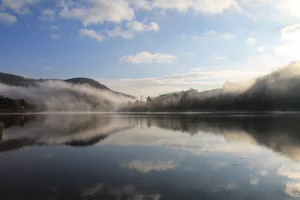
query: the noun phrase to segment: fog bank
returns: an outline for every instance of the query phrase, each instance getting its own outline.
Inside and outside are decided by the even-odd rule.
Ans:
[[[14,99],[24,99],[28,102],[37,105],[38,111],[105,111],[116,111],[120,104],[129,101],[125,96],[118,95],[106,90],[100,90],[95,88],[88,85],[78,85],[71,84],[61,81],[43,81],[30,86],[25,87],[15,86],[11,86],[0,83],[0,94],[6,97]]]

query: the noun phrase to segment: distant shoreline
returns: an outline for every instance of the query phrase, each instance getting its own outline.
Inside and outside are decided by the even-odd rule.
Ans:
[[[49,112],[1,112],[0,110],[0,115],[57,115],[70,115],[74,114],[81,115],[91,114],[116,115],[220,115],[218,116],[225,115],[276,115],[288,115],[299,114],[300,116],[300,111],[262,111],[258,112],[254,111],[248,111],[244,112],[236,111],[226,111],[214,112],[216,111],[206,112],[95,112],[75,111],[69,111]]]

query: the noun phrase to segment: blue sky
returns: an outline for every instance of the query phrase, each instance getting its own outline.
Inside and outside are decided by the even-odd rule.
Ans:
[[[265,74],[292,61],[298,60],[300,30],[299,15],[300,2],[296,0],[72,0],[53,1],[49,0],[2,0],[0,4],[0,71],[17,74],[34,78],[54,78],[87,77],[96,79],[115,90],[136,95],[155,95],[167,92],[185,90],[191,87],[202,90],[219,87],[226,81],[239,81]]]

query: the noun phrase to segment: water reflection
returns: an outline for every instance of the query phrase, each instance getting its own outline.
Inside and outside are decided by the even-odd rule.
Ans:
[[[258,116],[214,115],[98,115],[46,115],[4,116],[0,117],[2,134],[2,139],[0,143],[0,199],[150,199],[250,199],[293,199],[300,198],[300,139],[299,135],[300,125],[298,115],[262,115]]]
[[[148,173],[152,171],[164,171],[172,169],[175,169],[177,166],[178,165],[171,160],[167,161],[155,161],[157,162],[150,161],[146,161],[134,160],[128,163],[121,164],[122,167],[131,169],[135,169],[143,173]]]
[[[141,193],[138,191],[136,191],[135,187],[131,185],[122,186],[121,188],[116,188],[110,187],[104,184],[99,184],[91,188],[83,190],[81,194],[81,196],[85,199],[90,199],[96,196],[98,200],[99,199],[118,199],[143,200],[158,200],[160,199],[160,195],[156,194],[145,194]]]
[[[5,116],[9,126],[5,125],[5,129],[2,134],[2,142],[0,145],[0,151],[13,150],[16,146],[25,147],[23,146],[42,145],[61,145],[63,144],[73,146],[88,146],[96,144],[102,140],[110,134],[116,133],[123,130],[128,129],[133,127],[133,124],[127,119],[111,115],[40,115],[36,120],[36,116],[30,115],[23,116]],[[14,123],[16,118],[24,118],[28,120],[23,120],[22,127],[18,126],[12,127],[14,125],[19,125],[19,123]],[[10,145],[11,144],[13,148],[2,148]],[[12,145],[15,143],[23,144],[21,145]],[[33,123],[28,123],[33,119]]]

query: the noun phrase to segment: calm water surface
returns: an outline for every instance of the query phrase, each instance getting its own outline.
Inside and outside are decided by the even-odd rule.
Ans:
[[[291,200],[300,198],[300,116],[294,115],[208,115],[99,115],[95,114],[67,115],[51,115],[0,116],[0,200],[16,199],[41,200],[55,199],[70,200],[76,199],[89,200],[99,199],[122,200],[180,200],[184,199],[219,200],[229,199],[246,200]]]

